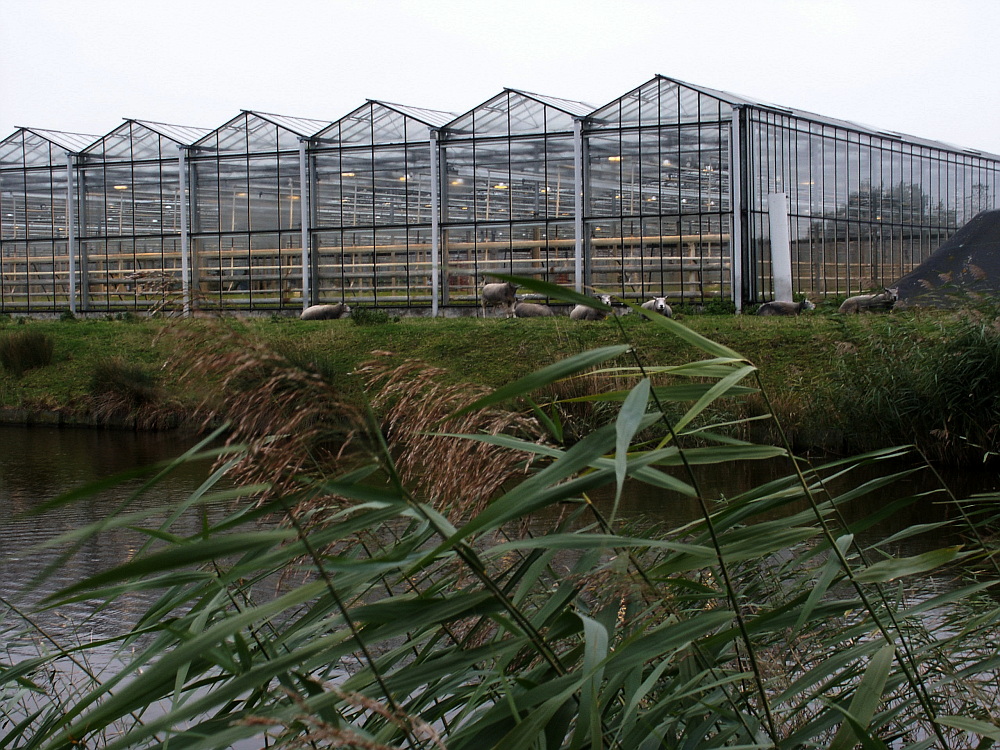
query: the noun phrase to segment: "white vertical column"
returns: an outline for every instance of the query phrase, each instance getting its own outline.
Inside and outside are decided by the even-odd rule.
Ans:
[[[179,192],[178,196],[180,216],[182,294],[183,314],[186,318],[191,315],[190,247],[189,206],[187,192],[187,148],[179,145],[178,149],[179,175]]]
[[[439,309],[440,281],[440,195],[441,191],[440,176],[440,152],[439,148],[438,131],[431,129],[430,134],[431,226],[431,276],[432,298],[432,316],[437,317]]]
[[[573,126],[574,164],[574,189],[575,197],[574,220],[574,289],[579,293],[583,293],[583,280],[584,214],[584,166],[582,130],[583,124],[581,119],[575,119]]]
[[[741,312],[743,304],[743,224],[742,218],[745,201],[743,191],[743,177],[744,167],[742,159],[742,137],[740,116],[742,108],[732,107],[731,114],[730,154],[730,176],[731,194],[730,198],[731,214],[731,252],[732,290],[736,313]]]
[[[785,193],[768,193],[768,204],[773,291],[775,301],[792,302],[792,277],[789,212],[789,195]]]
[[[310,187],[310,172],[308,168],[308,139],[299,139],[300,200],[301,218],[301,248],[302,252],[301,269],[301,288],[303,310],[312,305],[311,270],[312,261],[311,244],[311,229],[310,222],[311,216],[312,194]]]
[[[75,315],[77,311],[76,299],[77,295],[76,227],[74,205],[74,157],[72,153],[66,152],[67,180],[66,209],[67,244],[69,271],[69,306],[71,314]]]

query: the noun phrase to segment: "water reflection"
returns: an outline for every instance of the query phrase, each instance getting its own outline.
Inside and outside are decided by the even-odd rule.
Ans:
[[[113,476],[140,466],[151,466],[177,456],[194,443],[171,434],[149,434],[78,429],[3,426],[0,430],[0,515],[4,520],[0,535],[0,596],[28,610],[45,596],[76,581],[127,561],[145,540],[143,535],[127,528],[107,529],[85,540],[73,554],[63,559],[69,548],[39,548],[60,535],[115,516],[144,480],[130,479],[100,492],[41,515],[30,513],[41,504],[81,484]],[[134,596],[117,599],[114,611],[105,611],[95,618],[90,605],[80,602],[63,610],[57,621],[50,615],[42,615],[39,622],[66,627],[71,625],[98,634],[106,630],[100,623],[114,623],[116,629],[135,620],[145,603]],[[183,465],[130,505],[130,511],[166,507],[188,496],[208,476],[208,463]],[[29,583],[53,564],[52,575],[39,586],[29,587]],[[192,518],[180,523],[179,529],[194,528],[198,519]]]

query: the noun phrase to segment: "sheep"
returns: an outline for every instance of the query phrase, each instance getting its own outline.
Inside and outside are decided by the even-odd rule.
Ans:
[[[514,306],[514,317],[521,318],[549,317],[555,315],[554,311],[549,306],[526,302],[517,302]]]
[[[483,312],[483,316],[486,317],[486,306],[499,306],[505,309],[505,317],[512,317],[514,314],[514,307],[516,303],[516,285],[510,282],[503,282],[501,283],[495,283],[483,284],[481,295],[481,304]]]
[[[336,304],[328,304],[314,305],[307,308],[300,315],[300,320],[327,320],[344,318],[350,315],[351,309],[346,303],[338,303]]]
[[[596,309],[582,304],[578,304],[572,310],[569,317],[573,320],[579,320],[594,321],[603,320],[607,315],[606,311]],[[599,300],[606,305],[611,305],[611,295],[600,295]]]
[[[779,301],[768,302],[761,305],[757,311],[757,315],[766,316],[785,316],[798,315],[804,311],[815,309],[815,304],[805,299],[798,303]]]
[[[641,308],[656,312],[668,318],[673,318],[672,308],[667,303],[665,297],[654,297],[641,305]]]
[[[881,292],[877,293],[853,296],[845,300],[837,311],[841,313],[854,314],[865,312],[890,312],[898,298],[898,288],[886,288]]]

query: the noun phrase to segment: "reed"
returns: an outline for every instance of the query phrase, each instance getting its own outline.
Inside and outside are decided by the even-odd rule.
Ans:
[[[940,461],[980,463],[1000,451],[1000,397],[995,384],[1000,381],[1000,310],[965,309],[952,316],[935,318],[936,330],[927,332],[921,319],[905,318],[884,325],[892,330],[874,330],[863,335],[864,359],[854,347],[842,357],[835,372],[836,410],[843,416],[845,432],[851,448],[861,450],[892,440],[915,443],[927,454]]]
[[[702,358],[663,366],[627,341],[574,354],[495,391],[441,385],[438,371],[416,362],[375,361],[362,370],[370,394],[390,414],[382,425],[338,400],[335,388],[249,342],[201,351],[187,362],[233,403],[210,408],[234,425],[222,466],[265,485],[223,490],[219,472],[163,521],[136,511],[102,521],[104,527],[130,526],[149,538],[127,563],[62,588],[46,605],[154,594],[133,628],[100,644],[67,643],[1,668],[4,747],[226,747],[241,741],[272,747],[471,748],[871,748],[985,747],[1000,737],[993,710],[997,697],[1000,612],[991,594],[996,567],[977,541],[897,558],[891,544],[922,527],[859,543],[859,535],[892,510],[872,502],[873,516],[849,524],[839,513],[845,504],[870,497],[909,474],[886,468],[875,479],[851,479],[860,465],[888,466],[905,451],[887,450],[812,467],[779,448],[736,439],[710,417],[713,407],[760,387],[759,372],[740,354],[663,317],[651,324],[701,352]],[[593,371],[616,380],[604,397],[615,415],[567,445],[553,439],[555,421],[539,392]],[[665,530],[623,523],[617,503],[626,482],[639,482],[694,500],[703,516],[680,528]],[[789,475],[731,498],[710,497],[699,486],[693,464],[728,471],[737,463],[779,457],[788,460]],[[80,659],[97,648],[114,648],[120,668],[67,683],[58,677],[66,659]],[[212,501],[213,489],[239,506],[191,534],[174,528],[176,513]],[[931,574],[963,575],[973,563],[983,575],[956,590],[917,599],[908,595],[907,580]],[[323,435],[336,424],[354,431],[356,451],[322,451]],[[525,278],[519,284],[573,305],[580,295]],[[607,487],[614,499],[601,506],[592,495]],[[285,584],[276,592],[261,585],[278,574]],[[943,538],[951,521],[932,529]]]

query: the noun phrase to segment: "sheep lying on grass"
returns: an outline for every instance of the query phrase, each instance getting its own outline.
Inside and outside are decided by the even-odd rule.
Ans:
[[[605,319],[607,315],[607,311],[600,310],[581,304],[577,304],[570,313],[570,319],[575,320],[596,321]],[[600,295],[598,299],[606,305],[611,305],[611,295]]]
[[[881,292],[877,293],[853,296],[845,300],[837,312],[849,314],[857,314],[865,312],[888,312],[892,310],[898,298],[897,288],[886,288]]]
[[[344,318],[350,315],[351,309],[349,306],[343,303],[338,303],[334,304],[328,304],[314,305],[307,308],[300,315],[300,320],[327,320]]]
[[[640,306],[644,309],[656,312],[669,318],[673,318],[672,308],[667,303],[665,297],[655,297]]]
[[[761,305],[757,312],[758,315],[765,316],[779,316],[798,315],[807,310],[811,310],[815,309],[815,304],[805,299],[798,303],[778,301],[767,302]]]

